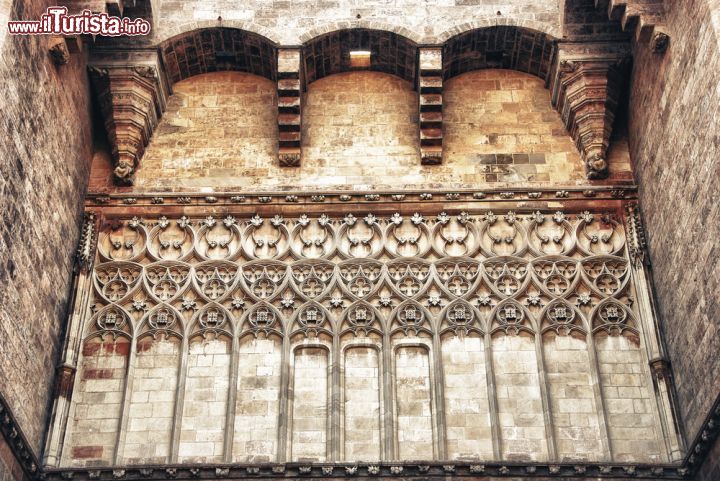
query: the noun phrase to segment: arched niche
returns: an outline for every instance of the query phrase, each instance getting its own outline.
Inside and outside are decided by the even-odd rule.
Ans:
[[[277,77],[277,50],[274,42],[260,35],[241,29],[217,27],[200,29],[182,33],[161,42],[159,48],[169,81],[175,83],[199,74],[221,71],[236,71],[254,74],[274,81]]]
[[[545,33],[527,28],[514,26],[491,26],[467,31],[450,38],[443,44],[443,73],[445,80],[470,71],[490,68],[515,70],[532,74],[545,79],[550,71],[555,38]]]
[[[306,85],[329,75],[356,70],[367,70],[388,73],[414,83],[417,69],[417,44],[404,36],[388,31],[363,28],[356,28],[334,31],[309,40],[302,45],[303,71]],[[355,67],[351,61],[350,51],[370,51],[370,62],[368,67]]]

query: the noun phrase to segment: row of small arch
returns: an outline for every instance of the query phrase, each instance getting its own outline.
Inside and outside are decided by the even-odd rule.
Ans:
[[[402,301],[386,318],[374,305],[364,301],[357,301],[348,306],[337,318],[320,303],[309,301],[298,307],[289,319],[270,303],[261,302],[246,310],[236,321],[230,310],[221,304],[212,302],[197,310],[187,324],[183,322],[184,316],[173,306],[164,303],[151,308],[134,326],[133,317],[124,307],[114,304],[106,305],[93,315],[86,327],[85,334],[86,339],[105,334],[119,335],[131,338],[162,332],[182,337],[200,335],[208,332],[230,336],[262,333],[266,335],[275,334],[282,337],[288,331],[291,337],[299,333],[325,334],[331,337],[336,333],[341,336],[350,332],[367,334],[373,332],[381,336],[387,331],[392,337],[399,331],[439,335],[452,331],[456,334],[473,332],[494,334],[502,329],[507,335],[508,329],[515,334],[524,331],[531,334],[564,328],[567,332],[576,331],[585,335],[603,330],[638,334],[638,327],[632,310],[616,299],[609,298],[599,302],[587,316],[567,301],[560,299],[553,300],[544,307],[536,318],[529,309],[513,299],[502,300],[485,316],[468,302],[460,299],[448,303],[437,316],[414,300]],[[151,318],[163,309],[174,315],[174,323],[166,327],[151,326]],[[123,324],[113,328],[103,324],[102,319],[110,312],[119,313],[123,318]],[[203,325],[201,320],[211,311],[216,311],[223,315],[223,322],[213,326]],[[472,315],[466,322],[458,323],[449,321],[458,306]],[[322,316],[322,321],[312,325],[302,321],[302,316],[311,308]],[[567,323],[550,322],[554,310],[562,307],[570,318]],[[419,314],[421,321],[415,324],[399,321],[408,308]],[[370,314],[367,324],[360,324],[351,320],[359,307]],[[509,308],[518,314],[518,322],[503,322],[503,314]],[[614,308],[618,322],[607,322],[602,313]],[[272,321],[265,324],[257,323],[257,314],[262,311],[272,317]]]
[[[170,80],[174,83],[198,74],[226,70],[241,71],[265,77],[274,81],[283,75],[278,73],[278,44],[269,38],[266,32],[258,32],[254,25],[240,24],[241,28],[212,25],[181,32],[158,43]],[[443,50],[442,76],[449,78],[470,71],[485,68],[504,68],[526,72],[545,79],[549,74],[557,40],[556,32],[542,32],[542,25],[529,23],[525,26],[493,24],[474,29],[469,23],[468,30],[454,29],[455,35],[440,36],[442,43],[434,46]],[[372,28],[360,26],[327,31],[305,39],[299,49],[301,54],[301,78],[305,86],[323,77],[353,69],[348,55],[351,50],[371,51],[372,60],[368,69],[388,73],[417,85],[419,66],[419,52],[422,42],[408,31],[389,27],[382,29],[380,24],[374,23]]]

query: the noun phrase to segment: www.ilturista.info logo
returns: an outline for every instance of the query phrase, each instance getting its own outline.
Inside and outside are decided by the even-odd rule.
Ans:
[[[152,27],[148,21],[140,18],[136,19],[123,18],[100,13],[96,14],[87,9],[76,15],[69,15],[66,7],[55,6],[47,8],[46,13],[42,15],[39,21],[12,21],[8,22],[9,33],[15,35],[80,35],[84,34],[110,36],[126,36],[147,35]]]

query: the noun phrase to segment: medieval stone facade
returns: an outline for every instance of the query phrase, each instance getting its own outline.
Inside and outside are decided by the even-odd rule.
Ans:
[[[42,0],[0,1],[0,113],[0,212],[0,480],[112,480],[359,477],[555,479],[719,479],[720,368],[718,322],[717,202],[720,58],[720,4],[715,0],[626,0],[311,2],[148,1],[64,2],[70,11],[90,10],[148,19],[153,32],[141,37],[31,37],[6,34],[7,19],[37,19],[49,4]]]

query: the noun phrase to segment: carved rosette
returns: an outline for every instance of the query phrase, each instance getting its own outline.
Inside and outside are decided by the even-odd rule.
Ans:
[[[624,62],[617,59],[588,59],[586,60],[563,60],[558,65],[555,81],[553,102],[571,136],[574,140],[584,162],[588,179],[605,179],[609,173],[607,153],[621,91],[624,66]]]
[[[114,65],[105,67],[91,66],[90,73],[104,120],[106,131],[112,147],[112,155],[115,181],[121,185],[133,185],[134,175],[154,130],[164,110],[165,100],[160,78],[155,67],[146,65]]]

